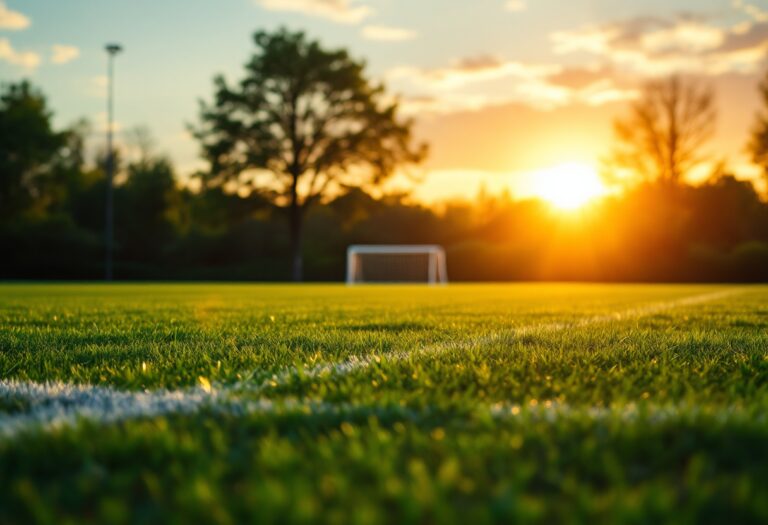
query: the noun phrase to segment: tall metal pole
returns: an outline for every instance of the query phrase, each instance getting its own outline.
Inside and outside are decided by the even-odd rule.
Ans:
[[[113,249],[114,195],[113,185],[115,165],[113,146],[113,104],[114,58],[116,54],[123,50],[119,44],[109,44],[105,46],[108,56],[108,84],[107,117],[107,136],[106,143],[107,147],[106,168],[107,185],[106,192],[105,219],[105,280],[110,282],[113,278]]]

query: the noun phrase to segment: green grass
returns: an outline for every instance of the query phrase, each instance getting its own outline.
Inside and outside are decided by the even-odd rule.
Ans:
[[[579,285],[559,284],[353,287],[325,285],[117,285],[0,285],[0,471],[0,523],[134,522],[219,523],[265,522],[630,523],[766,523],[768,515],[768,286]],[[133,414],[108,420],[78,410],[76,401],[43,401],[14,391],[9,385],[52,382],[109,387],[108,394],[141,398],[170,389],[181,397],[204,396],[199,406],[185,412]],[[75,406],[75,416],[57,420],[49,415]]]

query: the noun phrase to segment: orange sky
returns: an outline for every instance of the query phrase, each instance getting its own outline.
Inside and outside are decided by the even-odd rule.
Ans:
[[[368,64],[368,74],[402,97],[404,111],[416,120],[417,135],[432,145],[423,183],[414,188],[415,197],[428,201],[476,195],[482,186],[493,193],[505,189],[522,198],[534,192],[539,175],[560,165],[597,166],[610,147],[612,119],[623,111],[645,81],[674,73],[695,76],[717,90],[719,114],[717,134],[710,145],[714,160],[724,159],[743,177],[751,173],[743,150],[759,104],[756,87],[768,67],[768,0],[393,0],[138,0],[122,2],[0,0],[0,78],[8,81],[26,77],[41,86],[51,101],[57,125],[64,126],[84,116],[94,123],[93,145],[102,142],[105,114],[104,42],[119,41],[126,47],[117,62],[116,113],[119,144],[125,144],[125,130],[146,125],[157,139],[159,150],[171,156],[182,179],[200,167],[199,148],[186,129],[198,117],[198,100],[212,97],[212,78],[217,72],[236,82],[253,47],[250,37],[255,29],[300,28],[329,47],[345,47]]]
[[[414,190],[417,197],[428,201],[475,195],[480,186],[493,193],[507,189],[514,195],[526,197],[534,193],[535,177],[538,172],[549,167],[572,163],[591,165],[599,169],[601,159],[609,152],[612,141],[612,121],[627,111],[627,101],[596,106],[577,104],[555,109],[539,109],[518,103],[477,110],[421,117],[416,132],[432,144],[431,154],[425,168],[429,176]],[[745,147],[759,102],[756,84],[759,80],[753,75],[733,75],[715,79],[704,79],[715,87],[717,94],[718,116],[716,134],[705,148],[713,162],[725,160],[740,177],[752,177],[757,172],[747,159]]]

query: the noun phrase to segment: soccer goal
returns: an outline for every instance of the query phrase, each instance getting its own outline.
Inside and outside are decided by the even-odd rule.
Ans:
[[[441,284],[447,283],[447,269],[445,253],[442,247],[435,245],[351,245],[347,251],[347,284],[370,283],[416,283]]]

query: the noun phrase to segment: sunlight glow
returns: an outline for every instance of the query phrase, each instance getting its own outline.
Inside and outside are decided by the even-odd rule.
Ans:
[[[595,168],[588,164],[575,162],[571,162],[544,169],[531,174],[533,181],[533,195],[542,199],[559,209],[567,211],[575,210],[608,193],[608,188],[605,186]]]

